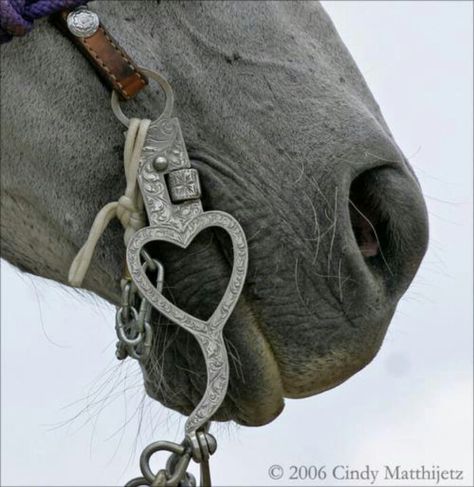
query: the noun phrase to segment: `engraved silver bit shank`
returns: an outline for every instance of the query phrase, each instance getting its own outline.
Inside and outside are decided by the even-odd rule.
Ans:
[[[160,118],[150,124],[141,156],[138,172],[138,180],[149,221],[149,226],[137,231],[130,240],[127,249],[127,262],[130,274],[141,295],[166,317],[192,334],[198,341],[205,359],[207,374],[207,386],[203,397],[186,422],[185,431],[187,436],[194,434],[207,423],[220,406],[226,394],[229,380],[229,364],[223,336],[223,328],[238,300],[244,284],[248,262],[248,251],[245,235],[239,223],[229,214],[219,211],[204,212],[200,200],[200,189],[197,171],[192,169],[177,118],[172,118],[168,109]],[[210,227],[220,227],[228,233],[232,241],[234,258],[231,277],[221,302],[207,321],[196,318],[174,305],[149,280],[140,261],[140,250],[148,243],[154,241],[166,241],[186,249],[200,231]],[[165,92],[172,97],[171,87],[161,78],[160,84],[166,83]]]

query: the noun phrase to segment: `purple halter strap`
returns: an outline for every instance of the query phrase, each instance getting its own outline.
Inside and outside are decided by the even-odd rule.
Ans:
[[[86,3],[89,0],[0,0],[0,43],[4,43],[10,41],[13,36],[22,36],[28,33],[32,29],[34,20],[39,18],[48,16],[56,12],[69,8],[73,8]]]

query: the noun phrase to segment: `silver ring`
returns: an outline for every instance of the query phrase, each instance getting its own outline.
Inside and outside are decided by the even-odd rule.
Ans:
[[[162,113],[157,119],[158,120],[165,117],[169,118],[172,112],[174,103],[174,95],[171,87],[167,80],[157,72],[141,67],[138,68],[148,77],[158,82],[165,94],[166,101],[165,103],[165,107]],[[113,112],[121,123],[128,127],[130,123],[130,119],[122,112],[118,95],[116,91],[112,89],[111,105]]]

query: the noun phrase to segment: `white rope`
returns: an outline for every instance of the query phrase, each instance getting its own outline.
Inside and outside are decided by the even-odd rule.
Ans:
[[[143,206],[143,201],[137,183],[137,174],[141,151],[151,121],[146,119],[142,120],[131,118],[127,133],[124,150],[124,167],[126,179],[126,187],[124,195],[117,201],[106,204],[96,216],[86,241],[74,259],[70,267],[68,278],[70,284],[76,287],[81,286],[91,262],[94,251],[98,241],[111,220],[115,217],[119,219],[124,229],[124,242],[126,246],[131,237],[136,231],[144,226],[146,222]]]

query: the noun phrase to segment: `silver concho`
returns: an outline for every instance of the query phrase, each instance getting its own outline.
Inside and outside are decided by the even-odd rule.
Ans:
[[[99,27],[99,18],[97,14],[82,6],[69,13],[67,17],[67,25],[71,33],[77,37],[86,38],[91,36],[96,33]]]

